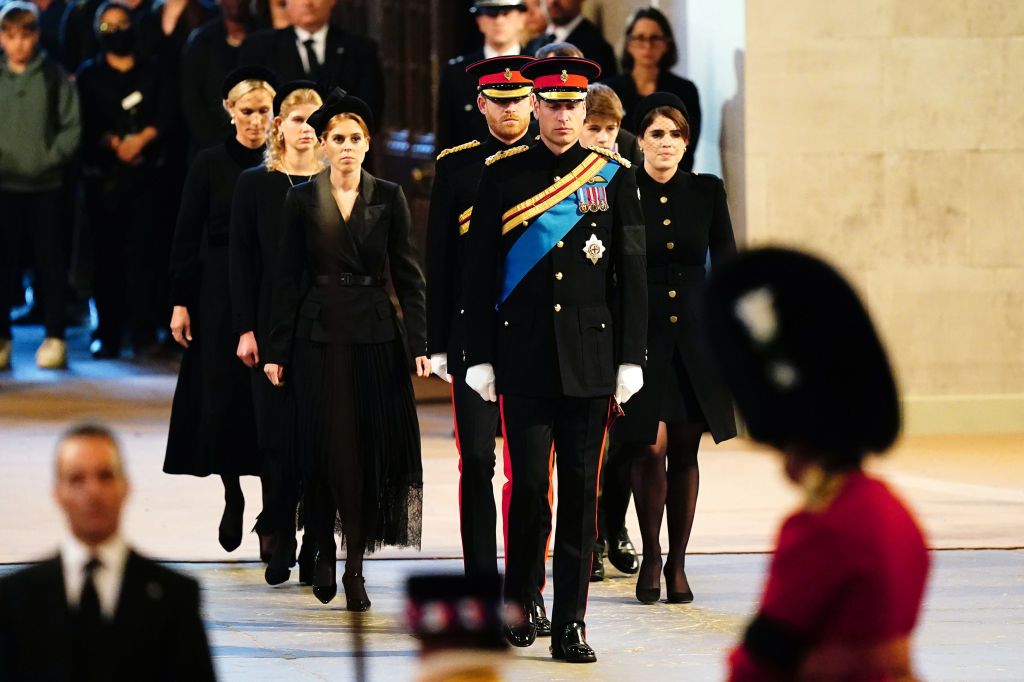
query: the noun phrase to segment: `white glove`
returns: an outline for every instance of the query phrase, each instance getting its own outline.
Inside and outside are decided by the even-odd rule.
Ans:
[[[447,370],[447,353],[438,353],[430,356],[431,368],[432,373],[433,373],[447,382],[451,383],[451,378]]]
[[[492,365],[488,363],[471,366],[467,371],[465,377],[466,384],[475,391],[486,401],[493,402],[497,402],[497,397],[495,385],[495,373]]]
[[[643,370],[639,365],[633,364],[621,364],[618,369],[614,398],[619,405],[624,404],[643,387]]]

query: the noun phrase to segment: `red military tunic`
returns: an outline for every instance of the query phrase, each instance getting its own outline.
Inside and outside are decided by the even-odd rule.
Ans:
[[[858,471],[844,477],[828,502],[810,506],[792,515],[782,526],[758,615],[749,628],[743,643],[730,655],[730,681],[754,680],[815,679],[871,681],[911,679],[908,639],[918,619],[930,563],[922,532],[907,507],[881,482]]]

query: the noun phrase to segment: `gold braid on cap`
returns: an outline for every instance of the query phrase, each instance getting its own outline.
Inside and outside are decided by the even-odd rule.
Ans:
[[[498,161],[512,156],[528,150],[530,145],[521,145],[509,149],[500,151],[492,155],[485,160],[485,164],[489,166]]]
[[[479,146],[481,143],[477,140],[473,140],[454,147],[445,149],[438,154],[435,160],[439,160],[448,155],[469,149]]]
[[[626,168],[631,168],[632,163],[618,154],[618,153],[608,149],[594,145],[586,148],[589,150],[598,153],[612,160]]]

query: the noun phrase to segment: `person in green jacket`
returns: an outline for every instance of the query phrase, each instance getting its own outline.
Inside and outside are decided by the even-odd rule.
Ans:
[[[0,370],[10,368],[11,338],[10,311],[20,290],[22,242],[31,244],[35,269],[35,290],[45,307],[45,337],[36,354],[37,365],[42,368],[62,368],[66,366],[64,306],[67,286],[67,270],[60,210],[63,199],[62,176],[77,150],[80,138],[80,113],[76,92],[62,68],[39,47],[39,13],[34,3],[12,0],[0,12],[0,45],[4,53],[0,60],[0,118],[4,123],[5,134],[0,135],[0,249]]]

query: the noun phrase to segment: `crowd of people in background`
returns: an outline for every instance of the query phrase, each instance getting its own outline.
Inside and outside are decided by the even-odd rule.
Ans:
[[[11,351],[10,311],[19,311],[17,322],[45,327],[35,360],[41,369],[67,366],[66,327],[92,321],[90,351],[96,359],[119,358],[128,349],[136,360],[163,356],[171,343],[165,329],[172,291],[167,265],[188,167],[199,151],[228,139],[233,131],[219,91],[224,77],[239,65],[267,66],[283,82],[307,78],[323,93],[337,86],[363,99],[380,122],[385,104],[385,84],[376,42],[344,28],[345,8],[330,0],[85,0],[10,0],[0,4],[3,13],[0,100],[8,133],[0,142],[0,208],[6,217],[0,238],[0,370],[9,367]],[[694,83],[670,73],[678,53],[670,24],[657,9],[641,10],[625,27],[621,61],[598,27],[582,15],[584,0],[530,0],[519,5],[484,7],[474,14],[484,42],[477,52],[453,58],[442,70],[437,101],[436,147],[438,151],[486,133],[475,107],[476,87],[464,67],[484,57],[536,53],[568,42],[602,67],[601,77],[621,103],[621,131],[626,136],[637,127],[631,115],[638,99],[656,90],[676,92],[686,104],[691,121],[691,142],[683,166],[690,171],[700,131],[700,107]],[[89,298],[95,303],[95,318],[89,317]],[[622,151],[635,157],[636,146]]]

